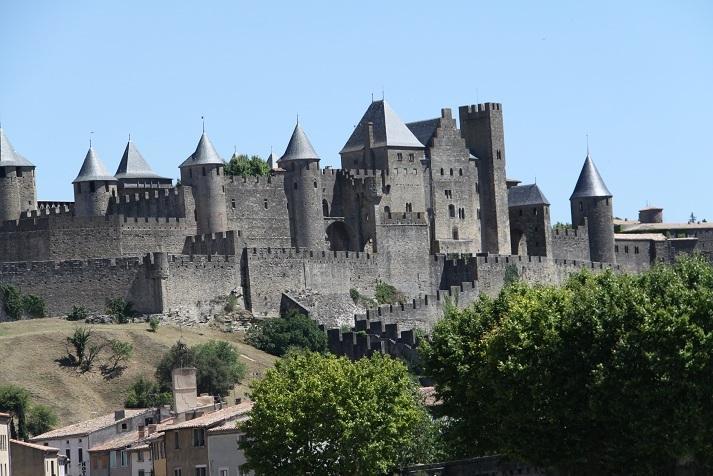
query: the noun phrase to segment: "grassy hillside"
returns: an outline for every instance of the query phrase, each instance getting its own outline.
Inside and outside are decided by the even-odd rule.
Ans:
[[[31,393],[35,402],[47,404],[56,410],[62,425],[72,423],[109,412],[122,406],[128,386],[140,375],[152,377],[157,363],[165,351],[181,337],[189,346],[213,339],[227,340],[235,345],[248,369],[246,381],[237,386],[229,398],[244,397],[249,381],[261,375],[265,369],[273,365],[275,357],[242,343],[239,335],[222,333],[211,329],[182,329],[162,324],[157,333],[149,332],[147,324],[103,325],[92,325],[97,334],[130,342],[134,345],[133,355],[123,375],[107,381],[98,370],[82,374],[72,368],[62,367],[54,360],[66,355],[65,338],[71,334],[77,323],[56,319],[38,319],[0,323],[0,384],[11,383],[27,388]]]

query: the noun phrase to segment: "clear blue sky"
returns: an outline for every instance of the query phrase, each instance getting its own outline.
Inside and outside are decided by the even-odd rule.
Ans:
[[[553,220],[569,221],[568,199],[585,156],[585,134],[589,132],[592,155],[614,196],[615,215],[632,218],[645,203],[664,207],[666,221],[685,221],[691,212],[712,221],[713,131],[713,4],[710,0],[553,2],[511,1],[358,1],[352,2],[130,1],[0,1],[0,119],[16,149],[37,165],[39,199],[72,199],[71,185],[87,149],[90,130],[97,150],[112,173],[117,166],[129,132],[146,159],[160,173],[176,178],[178,164],[194,150],[201,131],[201,116],[205,115],[207,131],[224,158],[229,158],[235,145],[242,152],[267,156],[272,145],[281,154],[289,138],[297,112],[324,165],[339,165],[338,152],[371,99],[384,89],[386,98],[405,122],[438,116],[440,108],[489,101],[504,103],[508,176],[539,184],[551,202]]]

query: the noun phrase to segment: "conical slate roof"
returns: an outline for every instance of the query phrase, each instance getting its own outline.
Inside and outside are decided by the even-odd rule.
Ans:
[[[116,182],[116,178],[109,173],[92,146],[90,146],[78,175],[72,183],[99,181],[111,181]]]
[[[590,156],[587,154],[586,158],[574,190],[569,200],[577,198],[602,197],[612,197],[611,191],[609,191]]]
[[[508,207],[538,205],[550,205],[550,203],[536,184],[528,184],[526,185],[519,185],[508,189]]]
[[[17,167],[34,167],[34,165],[22,156],[16,152],[6,136],[3,129],[0,126],[0,167],[8,166]]]
[[[299,124],[298,122],[293,132],[290,140],[284,154],[279,160],[279,162],[294,160],[305,160],[309,159],[316,160],[320,159],[313,147],[309,139]]]
[[[269,156],[267,160],[267,163],[270,169],[274,170],[278,168],[277,163],[279,159],[274,152],[271,151]]]
[[[131,140],[129,140],[127,144],[119,165],[114,176],[118,179],[143,178],[166,178],[160,176],[153,171]]]
[[[189,166],[202,165],[211,165],[213,164],[224,165],[224,162],[215,149],[215,148],[205,132],[204,131],[194,153],[190,156],[179,166],[180,168]]]
[[[386,147],[396,147],[425,148],[422,144],[397,115],[387,102],[382,100],[372,102],[340,153],[359,151],[364,149],[368,122],[373,123],[374,141],[371,148]]]

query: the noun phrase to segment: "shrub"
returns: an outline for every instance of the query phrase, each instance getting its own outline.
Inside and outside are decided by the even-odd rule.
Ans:
[[[238,297],[231,293],[228,297],[226,303],[224,307],[224,311],[227,313],[231,313],[237,310],[238,308]]]
[[[0,294],[2,297],[6,314],[15,321],[21,317],[23,309],[23,303],[20,291],[14,286],[10,284],[0,284]]]
[[[354,302],[356,304],[361,296],[358,290],[351,288],[349,292],[351,298]]]
[[[320,330],[317,324],[308,317],[295,311],[290,311],[285,317],[263,320],[248,330],[247,337],[247,342],[259,349],[277,356],[282,356],[292,347],[319,352],[326,352],[326,337],[324,332]]]
[[[85,320],[88,316],[88,311],[84,307],[80,306],[73,306],[72,311],[67,315],[66,319],[69,321],[81,321]]]
[[[150,317],[148,322],[149,322],[150,331],[153,332],[157,332],[158,328],[159,328],[160,320],[157,316],[153,316],[151,317]]]
[[[378,281],[376,285],[375,293],[375,297],[379,305],[380,304],[393,304],[405,301],[405,296],[394,287],[394,286],[383,281]]]
[[[35,295],[29,294],[22,297],[22,304],[23,310],[29,317],[34,318],[40,318],[45,317],[46,313],[46,305],[43,299]]]
[[[122,324],[127,323],[135,314],[133,310],[133,305],[129,302],[122,298],[115,298],[107,301],[107,313],[112,317],[115,322]]]
[[[36,436],[51,430],[58,424],[58,418],[55,412],[48,406],[40,404],[35,404],[30,407],[27,420],[27,429],[30,435]]]
[[[270,169],[266,161],[262,160],[259,156],[253,155],[249,159],[247,155],[241,154],[239,155],[234,155],[224,167],[225,173],[226,175],[249,176],[263,176],[270,173]]]
[[[124,363],[126,363],[133,353],[133,346],[131,343],[114,339],[109,342],[109,345],[111,352],[108,369],[109,373],[113,373],[122,368]]]
[[[172,400],[172,394],[169,392],[162,392],[156,382],[141,376],[130,386],[125,403],[125,408],[147,408],[160,406],[170,404]]]

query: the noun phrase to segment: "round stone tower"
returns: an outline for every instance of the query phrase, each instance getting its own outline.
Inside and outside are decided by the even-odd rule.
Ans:
[[[181,177],[181,184],[191,186],[195,204],[195,217],[197,225],[198,234],[204,234],[225,231],[228,225],[226,203],[224,167],[224,162],[215,149],[207,135],[204,131],[194,153],[190,156],[180,165]]]
[[[279,166],[286,171],[284,183],[285,191],[288,201],[291,234],[294,246],[307,249],[323,249],[325,245],[325,230],[322,210],[321,175],[318,156],[305,133],[298,122],[295,128],[286,150],[278,162]]]
[[[0,126],[0,222],[7,220],[17,220],[23,212],[36,209],[35,165],[16,152],[7,138],[2,128]]]
[[[116,196],[118,183],[117,179],[108,172],[91,144],[78,175],[73,182],[74,190],[74,212],[75,216],[102,216],[106,215],[111,198]]]
[[[590,261],[609,263],[615,263],[613,216],[612,195],[605,184],[595,165],[588,154],[573,192],[570,198],[572,222],[572,226],[583,226],[586,222],[589,236]]]

